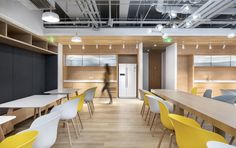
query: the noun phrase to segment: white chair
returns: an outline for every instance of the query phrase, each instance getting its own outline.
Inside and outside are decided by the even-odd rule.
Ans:
[[[166,105],[170,112],[173,112],[173,106],[168,102],[164,100],[157,96],[153,95],[146,95],[147,98],[149,102],[150,111],[153,113],[154,113],[154,117],[153,117],[150,129],[151,130],[153,126],[153,124],[155,120],[156,116],[159,116],[160,112],[158,101],[160,101],[164,103]]]
[[[83,93],[85,94],[85,98],[84,98],[86,103],[88,107],[89,115],[90,113],[90,117],[91,119],[93,112],[94,114],[95,107],[93,102],[93,98],[94,99],[97,87],[93,87],[88,89]]]
[[[34,120],[29,129],[22,131],[22,132],[30,130],[36,130],[40,133],[39,134],[36,139],[33,145],[33,148],[49,148],[53,146],[56,140],[57,136],[58,123],[59,123],[61,113],[59,112],[53,112],[40,117]]]
[[[60,120],[64,122],[66,125],[68,133],[69,140],[71,147],[72,145],[70,130],[69,125],[69,121],[71,121],[73,126],[76,133],[77,138],[79,137],[77,129],[75,125],[75,122],[77,122],[77,120],[75,120],[77,115],[77,110],[79,99],[74,99],[69,101],[68,101],[63,104],[60,105],[55,107],[50,111],[53,112],[61,112]],[[79,125],[78,122],[77,124]],[[79,131],[79,126],[78,129]]]
[[[207,148],[236,148],[236,147],[231,145],[219,142],[215,141],[208,141],[207,144]]]

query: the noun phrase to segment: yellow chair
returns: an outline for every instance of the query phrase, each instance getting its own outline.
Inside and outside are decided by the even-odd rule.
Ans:
[[[72,100],[78,98],[80,99],[78,104],[77,113],[79,120],[82,128],[83,130],[83,126],[82,121],[80,116],[80,112],[82,111],[83,106],[85,99],[84,101],[85,93],[83,93],[77,96],[71,97],[70,100]]]
[[[197,87],[193,87],[191,90],[191,94],[193,95],[197,95]]]
[[[168,114],[169,116],[169,111],[166,105],[162,102],[158,100],[159,107],[160,111],[160,116],[161,122],[164,127],[164,130],[159,142],[157,147],[160,148],[162,141],[166,133],[166,132],[170,131],[170,139],[171,137],[169,144],[169,148],[171,148],[172,140],[172,139],[174,135],[174,128],[170,120]]]
[[[3,141],[0,144],[0,148],[32,148],[34,142],[38,134],[38,131],[34,130],[30,130],[30,131],[23,132],[18,134],[16,134],[7,138]]]
[[[174,114],[169,114],[169,117],[174,127],[176,135],[176,140],[179,148],[207,148],[207,142],[210,141],[217,141],[221,142],[226,143],[226,140],[221,136],[217,134],[206,130],[201,128],[199,124],[194,120],[186,117]]]

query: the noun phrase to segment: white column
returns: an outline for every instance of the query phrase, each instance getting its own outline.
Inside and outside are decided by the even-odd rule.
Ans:
[[[61,90],[62,90],[63,86],[63,45],[62,44],[58,44],[58,89]]]
[[[143,89],[143,43],[141,43],[143,42],[139,43],[138,54],[138,89]],[[138,92],[138,96],[140,99],[140,95]]]

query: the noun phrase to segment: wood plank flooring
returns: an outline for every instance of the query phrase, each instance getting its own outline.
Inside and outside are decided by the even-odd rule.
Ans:
[[[85,129],[81,130],[80,137],[77,139],[74,131],[71,124],[71,132],[73,145],[72,148],[156,148],[161,134],[161,128],[156,128],[155,133],[153,137],[147,125],[140,115],[140,110],[142,105],[142,101],[135,99],[115,99],[113,104],[111,105],[108,104],[109,99],[102,99],[98,98],[100,99],[95,99],[95,111],[94,115],[90,118],[87,110],[87,106],[85,104],[81,115],[84,126]],[[66,129],[62,127],[61,123],[58,131],[58,135],[56,143],[53,148],[66,148],[70,147],[67,133]],[[29,127],[32,121],[32,118],[31,120],[24,122],[16,127],[16,132],[17,132]],[[166,135],[163,141],[162,148],[168,147],[169,141],[169,137],[170,136]],[[173,148],[177,147],[175,143],[172,147]],[[159,127],[162,125],[158,124]]]

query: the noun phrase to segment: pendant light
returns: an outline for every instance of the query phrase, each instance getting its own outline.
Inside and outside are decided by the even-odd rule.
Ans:
[[[59,15],[51,11],[47,12],[44,12],[42,15],[42,20],[46,22],[48,22],[55,23],[60,21]]]

